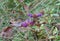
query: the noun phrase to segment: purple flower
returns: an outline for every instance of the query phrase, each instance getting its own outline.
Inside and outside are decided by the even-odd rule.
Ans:
[[[42,15],[42,13],[38,13],[37,15],[36,13],[37,17],[41,17]]]
[[[29,23],[33,20],[29,19],[26,19],[25,22],[27,23]]]
[[[29,25],[33,25],[34,23],[35,22],[30,19],[27,19],[25,22]]]
[[[29,25],[25,22],[22,22],[21,25],[23,27],[27,27]]]
[[[31,20],[30,25],[34,25],[34,23],[36,22],[32,21]]]
[[[30,16],[28,17],[33,17],[33,14],[30,13],[26,15]]]
[[[37,17],[35,18],[40,17],[44,14],[40,13],[34,14],[28,13],[30,14],[26,14],[30,17]]]

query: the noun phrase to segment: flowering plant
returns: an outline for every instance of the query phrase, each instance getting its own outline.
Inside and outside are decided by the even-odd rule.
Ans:
[[[0,40],[3,41],[18,41],[16,40],[21,41],[59,41],[60,40],[59,36],[60,38],[59,34],[60,36],[60,30],[59,32],[60,28],[60,22],[59,24],[60,20],[59,22],[60,18],[60,6],[59,8],[60,4],[59,2],[60,2],[59,0],[55,1],[57,0],[1,0],[0,3],[0,35],[1,33],[0,37],[1,35]]]

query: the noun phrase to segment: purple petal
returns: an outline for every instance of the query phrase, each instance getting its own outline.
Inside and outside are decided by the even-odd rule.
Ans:
[[[37,17],[41,17],[42,15],[42,13],[38,13],[37,16]]]
[[[26,23],[29,23],[33,20],[30,19],[25,20]]]
[[[32,17],[34,16],[30,13],[26,15],[30,16],[28,17]]]
[[[25,22],[22,22],[21,26],[23,27],[27,27],[29,25]]]
[[[31,25],[34,25],[35,22],[31,21],[33,22],[30,22]]]
[[[30,19],[27,19],[25,22],[30,25],[33,25],[35,22]]]

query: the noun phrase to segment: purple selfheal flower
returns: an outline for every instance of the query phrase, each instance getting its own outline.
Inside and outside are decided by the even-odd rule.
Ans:
[[[43,14],[42,13],[38,13],[37,15],[36,13],[37,17],[41,17]]]
[[[27,27],[28,25],[25,21],[21,23],[22,28],[23,27]]]
[[[33,26],[35,22],[33,21],[31,21],[30,24],[31,25]]]
[[[27,19],[25,22],[29,25],[33,25],[34,23],[35,22],[30,19]]]
[[[25,22],[27,23],[29,23],[33,20],[29,19],[26,19]]]
[[[33,17],[33,14],[30,13],[26,15],[30,16],[28,17]]]

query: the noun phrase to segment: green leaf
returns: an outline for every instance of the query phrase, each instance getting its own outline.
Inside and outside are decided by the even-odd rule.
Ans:
[[[60,3],[55,4],[59,6],[60,4]]]
[[[57,37],[54,36],[49,36],[49,39],[53,39]]]

